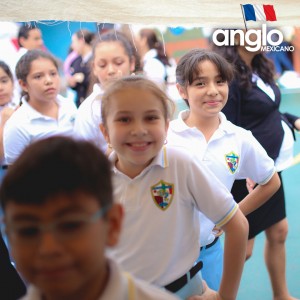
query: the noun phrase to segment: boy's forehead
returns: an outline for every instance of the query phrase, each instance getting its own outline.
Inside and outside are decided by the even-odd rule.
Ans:
[[[80,194],[71,195],[63,194],[50,197],[43,203],[39,204],[19,203],[12,201],[8,202],[5,208],[5,217],[14,219],[20,216],[30,216],[37,219],[42,220],[57,218],[70,213],[92,213],[99,209],[99,203],[94,197],[84,194]]]

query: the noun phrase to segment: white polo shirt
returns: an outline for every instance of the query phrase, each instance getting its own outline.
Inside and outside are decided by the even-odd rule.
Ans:
[[[275,173],[274,161],[269,157],[264,149],[261,145],[253,136],[251,132],[235,125],[226,119],[225,115],[220,112],[220,123],[219,127],[214,133],[208,143],[201,131],[194,127],[190,127],[183,121],[189,116],[189,109],[179,113],[178,118],[170,122],[167,140],[168,144],[183,147],[189,150],[203,162],[218,178],[227,188],[230,192],[235,179],[244,179],[248,177],[252,179],[257,183],[262,185],[267,183]],[[210,243],[215,238],[211,234],[214,224],[205,218],[201,218],[201,245],[204,246]]]
[[[166,68],[162,62],[157,58],[157,50],[155,49],[151,49],[144,55],[143,60],[143,71],[145,76],[149,79],[160,85],[165,83],[165,78],[167,74],[166,72]]]
[[[5,105],[0,106],[0,125],[1,123],[2,117],[1,113],[4,108],[9,107],[13,109],[15,109],[16,106],[15,105],[13,102],[8,102],[10,103],[6,103]],[[0,157],[0,166],[2,166],[4,162],[4,157]],[[1,170],[0,173],[1,175]],[[2,129],[3,131],[3,128]]]
[[[112,260],[108,258],[109,277],[108,281],[102,294],[97,300],[134,300],[132,299],[141,300],[174,300],[178,299],[175,294],[170,293],[153,286],[145,282],[135,278],[130,275],[125,273],[121,271],[120,267]],[[42,296],[40,292],[37,288],[32,285],[30,285],[28,289],[27,294],[19,300],[42,300]]]
[[[124,270],[129,272],[137,277],[159,286],[163,286],[177,279],[187,272],[194,264],[199,254],[199,215],[198,210],[200,210],[219,226],[226,224],[236,212],[238,206],[227,189],[209,170],[185,150],[175,147],[164,147],[154,159],[151,164],[138,175],[133,180],[113,167],[115,200],[125,206],[125,218],[121,238],[118,245],[111,252],[114,258],[120,263]],[[113,151],[110,158],[114,166],[116,159],[116,155]]]
[[[98,124],[102,123],[101,110],[101,102],[100,98],[103,92],[99,84],[95,84],[93,88],[92,94],[84,100],[81,104],[78,109],[78,113],[75,121],[74,130],[74,136],[79,139],[87,140],[92,142],[100,149],[105,152],[107,148],[107,144],[101,131]]]
[[[6,164],[12,164],[18,157],[25,148],[27,146],[33,142],[41,139],[56,135],[73,136],[73,127],[76,115],[77,109],[73,101],[58,95],[57,99],[57,103],[59,107],[58,114],[58,120],[42,114],[36,110],[22,97],[22,104],[12,115],[5,124],[3,136],[4,155]]]

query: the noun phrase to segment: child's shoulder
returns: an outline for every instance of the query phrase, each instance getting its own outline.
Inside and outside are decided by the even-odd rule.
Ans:
[[[27,103],[25,104],[23,104],[15,110],[7,121],[5,126],[8,126],[17,122],[18,126],[19,125],[25,122],[30,121],[30,114],[28,110]]]
[[[80,105],[78,109],[80,111],[90,111],[92,110],[94,105],[101,107],[101,97],[103,93],[103,91],[99,85],[100,84],[95,84],[92,92]]]
[[[246,139],[253,135],[252,134],[251,131],[239,126],[234,124],[230,121],[225,118],[224,123],[226,128],[228,132],[236,135],[240,137],[241,138]]]
[[[175,165],[173,164],[180,165],[189,166],[191,167],[196,164],[201,164],[200,158],[196,156],[195,153],[183,145],[182,146],[178,145],[166,145],[164,148],[166,152],[166,157],[170,166]]]

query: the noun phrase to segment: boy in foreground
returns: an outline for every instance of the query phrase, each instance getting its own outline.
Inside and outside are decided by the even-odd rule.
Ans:
[[[52,137],[34,143],[27,148],[9,169],[0,188],[0,197],[4,215],[5,232],[8,238],[12,255],[16,264],[17,268],[30,285],[27,294],[24,299],[86,300],[115,299],[151,299],[172,300],[176,297],[134,278],[128,274],[122,272],[114,261],[105,256],[105,248],[115,246],[118,242],[123,215],[122,207],[118,204],[113,203],[113,192],[111,178],[111,165],[102,152],[88,142],[77,141],[64,137]]]

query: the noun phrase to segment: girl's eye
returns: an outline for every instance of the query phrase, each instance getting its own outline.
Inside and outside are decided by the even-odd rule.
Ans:
[[[123,123],[127,123],[131,120],[127,117],[122,117],[118,119],[118,121]]]
[[[1,80],[0,81],[2,84],[6,84],[9,80],[6,78]]]
[[[221,80],[217,80],[217,84],[225,84],[226,82],[226,80],[220,79]]]
[[[40,79],[41,77],[41,75],[36,75],[35,74],[34,79]]]
[[[55,72],[54,70],[52,73],[51,71],[51,76],[56,76],[57,74],[56,70]]]
[[[195,79],[192,83],[191,85],[196,86],[201,86],[205,85],[205,82],[203,80],[199,79]]]
[[[146,119],[150,121],[152,121],[160,119],[159,116],[155,115],[150,115],[152,116],[147,116]]]
[[[123,61],[116,61],[115,64],[119,66],[123,64]]]

